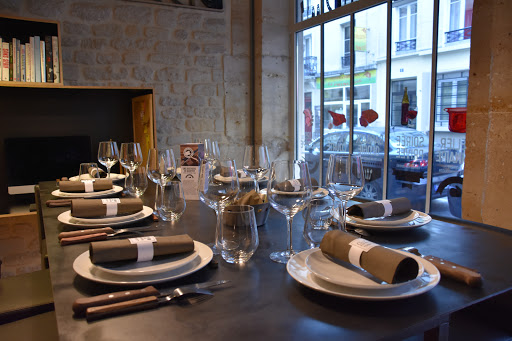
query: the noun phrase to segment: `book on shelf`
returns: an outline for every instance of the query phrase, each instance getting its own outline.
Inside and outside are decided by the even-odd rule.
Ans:
[[[20,44],[20,81],[25,82],[26,80],[26,48],[25,44]]]
[[[52,40],[53,58],[53,64],[54,82],[56,83],[60,83],[60,71],[59,56],[59,52],[58,37],[56,36],[52,36]]]
[[[40,37],[38,36],[34,36],[33,55],[33,64],[34,68],[33,68],[35,72],[34,79],[35,82],[41,82],[41,62],[40,41]]]
[[[20,40],[18,39],[16,39],[16,81],[21,81],[21,64],[20,45]]]
[[[13,59],[12,66],[13,64],[12,71],[13,75],[12,77],[12,81],[16,81],[17,73],[17,61],[16,54],[17,56],[16,47],[16,38],[13,38],[12,41],[12,45],[9,46],[12,46],[12,61]]]
[[[9,81],[13,81],[14,79],[13,68],[14,70],[14,64],[15,58],[13,58],[13,52],[14,54],[13,48],[13,44],[11,40],[9,43]],[[15,47],[15,44],[14,45]]]
[[[26,82],[31,82],[32,62],[32,56],[31,45],[30,43],[26,43],[25,45],[26,57]]]
[[[53,62],[52,37],[50,36],[45,36],[45,59],[46,81],[52,84],[54,81]]]
[[[45,63],[46,65],[45,58],[45,44],[44,40],[41,40],[40,43],[40,62],[41,78],[41,82],[46,82],[46,68]]]

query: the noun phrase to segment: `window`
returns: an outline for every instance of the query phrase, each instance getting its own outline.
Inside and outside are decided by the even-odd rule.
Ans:
[[[323,184],[330,154],[356,152],[362,155],[366,186],[357,198],[372,200],[401,197],[409,198],[414,209],[452,217],[452,190],[444,189],[445,180],[463,176],[465,134],[450,131],[447,125],[448,115],[445,108],[464,108],[467,102],[467,83],[470,58],[468,44],[454,44],[439,54],[432,47],[436,40],[442,49],[451,23],[459,22],[458,30],[471,26],[472,0],[440,0],[440,13],[435,13],[430,1],[388,0],[359,0],[356,6],[346,2],[329,2],[331,8],[327,8],[324,0],[324,13],[339,5],[339,17],[321,16],[314,20],[315,24],[299,23],[292,25],[296,38],[295,112],[296,132],[295,158],[307,160],[312,176]],[[309,57],[316,57],[316,73],[310,72],[304,61]],[[439,23],[437,40],[432,35],[434,21]],[[406,86],[409,104],[402,103]],[[437,60],[437,72],[432,75],[432,63]],[[421,55],[406,52],[415,51],[417,46],[421,48]],[[416,26],[421,21],[421,35]],[[437,85],[432,92],[432,82]],[[458,15],[451,14],[450,7]],[[351,57],[355,65],[350,67]]]
[[[398,27],[399,33],[398,40],[396,44],[397,52],[401,51],[416,50],[417,12],[417,3],[415,2],[397,8],[398,13],[399,29]]]
[[[471,31],[473,7],[473,0],[449,0],[449,16],[447,24],[446,35],[446,43],[451,43],[465,40],[470,39],[471,35]]]

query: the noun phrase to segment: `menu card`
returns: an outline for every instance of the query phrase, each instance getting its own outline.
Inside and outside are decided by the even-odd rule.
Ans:
[[[199,200],[198,191],[198,185],[200,166],[200,162],[204,157],[204,145],[201,143],[189,143],[180,145],[180,157],[181,179],[186,200]]]

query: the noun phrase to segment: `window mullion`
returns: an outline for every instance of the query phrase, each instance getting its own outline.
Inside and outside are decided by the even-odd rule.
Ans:
[[[324,44],[324,25],[323,22],[320,26],[320,147],[321,145],[320,152],[320,158],[319,162],[322,166],[319,170],[319,175],[320,179],[319,184],[323,185],[323,181],[324,177],[323,172],[323,168],[322,162],[323,164],[324,144],[324,85],[325,87],[324,80]]]
[[[350,94],[349,105],[350,109],[349,114],[350,118],[349,123],[350,134],[349,145],[349,153],[353,153],[353,134],[355,122],[354,121],[354,82],[355,74],[354,76],[355,64],[355,16],[353,12],[350,15],[350,82],[349,86],[350,90]]]

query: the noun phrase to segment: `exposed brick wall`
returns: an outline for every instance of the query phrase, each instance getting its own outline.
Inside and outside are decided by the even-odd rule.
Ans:
[[[154,87],[158,147],[173,147],[177,153],[179,144],[202,138],[211,138],[219,141],[222,152],[239,159],[242,155],[244,144],[248,141],[249,87],[249,54],[250,20],[249,1],[224,0],[224,11],[200,10],[168,5],[150,4],[118,0],[92,1],[68,0],[53,0],[39,1],[0,1],[0,14],[39,19],[60,21],[64,85]]]

